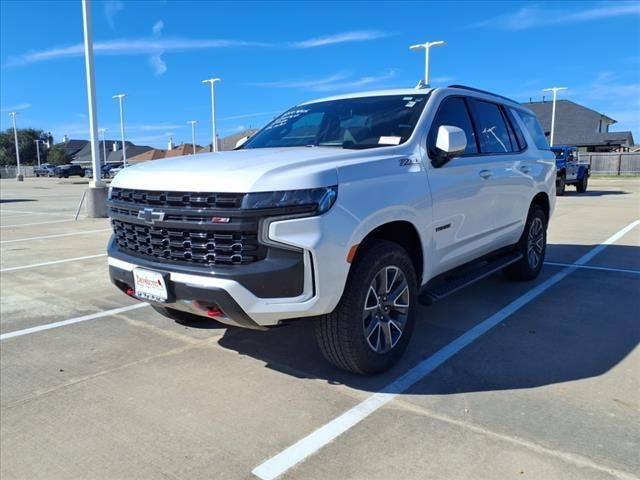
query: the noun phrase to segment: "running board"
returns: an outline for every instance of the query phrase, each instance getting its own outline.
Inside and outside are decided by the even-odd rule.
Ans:
[[[430,305],[506,267],[518,261],[522,258],[522,253],[510,252],[477,265],[455,270],[438,277],[427,283],[423,288],[418,301],[423,305]]]

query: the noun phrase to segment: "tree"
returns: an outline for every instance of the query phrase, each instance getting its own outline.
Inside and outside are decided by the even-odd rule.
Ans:
[[[20,150],[20,159],[22,165],[37,165],[37,152],[35,140],[42,140],[46,139],[46,134],[41,130],[28,128],[26,129],[18,129],[18,142]],[[9,128],[0,133],[0,166],[12,165],[16,165],[16,157],[14,135],[13,128]],[[46,154],[46,149],[41,144],[41,160],[44,161]]]
[[[55,165],[60,165],[70,163],[71,160],[67,154],[63,144],[54,145],[49,149],[47,159],[48,163]]]

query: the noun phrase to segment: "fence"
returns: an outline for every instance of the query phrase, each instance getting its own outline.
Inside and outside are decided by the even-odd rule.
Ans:
[[[617,153],[606,153],[580,152],[579,155],[580,160],[589,162],[591,166],[591,173],[598,175],[640,175],[640,153],[631,152]]]
[[[17,166],[5,166],[0,168],[0,178],[14,178],[18,175],[16,175]],[[34,171],[35,167],[31,166],[21,166],[21,171],[22,175],[26,177],[30,177],[35,176]]]

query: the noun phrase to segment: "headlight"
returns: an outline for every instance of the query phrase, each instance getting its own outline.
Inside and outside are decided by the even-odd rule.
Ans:
[[[306,206],[315,208],[315,212],[319,214],[328,211],[335,202],[337,195],[337,186],[310,189],[272,192],[259,192],[246,194],[243,199],[242,204],[242,209],[262,209],[286,207],[301,207]]]
[[[112,196],[112,187],[110,186],[109,185],[108,190],[107,200],[111,200]]]

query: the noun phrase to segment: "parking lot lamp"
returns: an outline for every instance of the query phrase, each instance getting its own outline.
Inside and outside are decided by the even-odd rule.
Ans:
[[[192,136],[192,154],[194,154],[194,156],[196,152],[195,145],[195,126],[198,122],[195,120],[191,120],[193,121],[188,121],[187,123],[191,124]]]
[[[543,89],[543,91],[550,91],[553,93],[552,108],[551,128],[550,137],[550,146],[554,146],[555,119],[556,115],[556,108],[557,92],[560,91],[567,90],[569,87],[553,87],[551,88]]]
[[[9,114],[12,118],[14,133],[15,148],[16,152],[17,170],[16,175],[17,181],[23,181],[23,177],[20,172],[21,170],[20,163],[19,148],[17,132],[16,123],[16,118],[17,112],[10,112]]]
[[[41,161],[40,156],[39,144],[41,143],[41,140],[38,139],[34,140],[35,144],[36,144],[37,154],[38,167],[42,166],[41,165]]]
[[[86,195],[87,217],[92,218],[103,218],[107,216],[106,206],[107,190],[106,186],[102,183],[99,173],[99,148],[97,132],[97,111],[95,89],[94,51],[93,44],[91,14],[91,4],[90,0],[82,0],[82,9],[84,40],[84,49],[88,107],[91,151],[92,167],[94,175],[89,187],[85,192]]]
[[[203,80],[202,83],[209,83],[211,91],[211,99],[212,121],[212,148],[213,152],[217,152],[218,150],[216,130],[215,102],[215,97],[214,84],[222,80],[221,78],[210,78],[212,79]]]
[[[128,95],[124,94],[117,94],[112,97],[119,100],[120,116],[121,139],[122,143],[122,149],[123,167],[127,167],[126,149],[125,138],[124,114],[123,107],[123,99]]]
[[[430,54],[430,48],[435,47],[447,45],[445,41],[440,41],[428,42],[428,41],[422,44],[413,45],[408,48],[414,50],[425,49],[425,63],[424,86],[429,88],[429,76]]]

